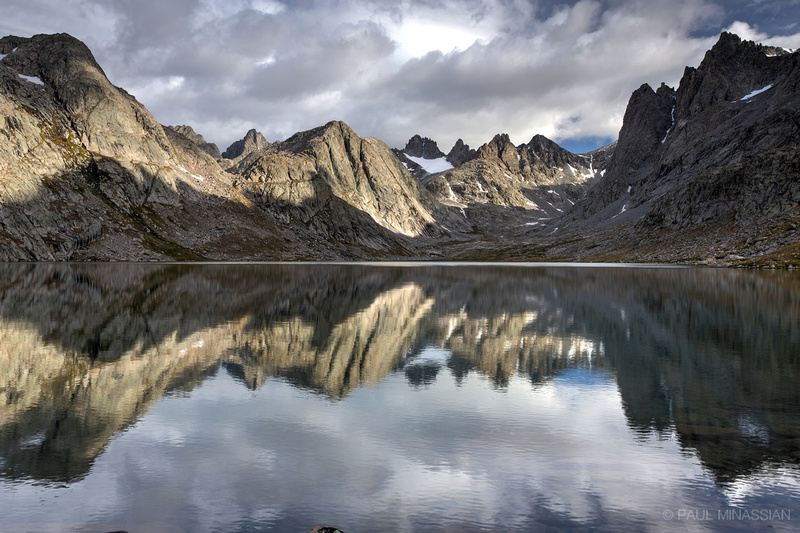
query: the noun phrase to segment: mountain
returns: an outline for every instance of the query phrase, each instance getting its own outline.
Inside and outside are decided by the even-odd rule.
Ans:
[[[571,153],[545,137],[536,134],[528,144],[514,146],[507,134],[498,134],[490,141],[472,152],[463,142],[457,143],[451,152],[467,156],[462,164],[434,175],[425,175],[421,179],[441,203],[458,207],[478,233],[514,235],[522,228],[539,226],[570,209],[583,196],[599,174],[604,171],[597,166],[604,166],[607,153],[613,151],[613,146],[597,152],[600,156],[595,160],[594,154],[579,155]]]
[[[385,144],[375,138],[361,138],[344,122],[332,121],[324,126],[296,134],[285,141],[276,143],[240,171],[241,177],[236,186],[252,201],[266,211],[278,210],[289,219],[295,218],[313,230],[315,235],[324,240],[333,239],[348,246],[365,247],[402,254],[401,237],[413,238],[418,237],[439,238],[465,225],[458,217],[439,204],[421,184],[413,178]]]
[[[4,37],[0,42],[0,105],[5,119],[1,125],[0,165],[6,178],[0,184],[0,258],[7,260],[124,259],[128,260],[225,258],[230,257],[269,257],[290,242],[302,251],[302,243],[284,231],[231,187],[231,177],[222,171],[214,159],[183,135],[163,126],[126,91],[112,85],[85,45],[67,34],[28,37]]]
[[[518,147],[503,133],[474,150],[459,140],[446,156],[434,140],[415,134],[402,150],[392,150],[378,139],[360,136],[339,120],[270,144],[254,129],[223,152],[188,125],[163,127],[136,98],[110,83],[85,44],[66,34],[0,38],[0,223],[0,260],[242,260],[415,259],[623,261],[685,262],[730,265],[800,265],[800,90],[800,54],[757,44],[724,32],[697,68],[687,67],[678,88],[642,86],[631,95],[617,142],[587,154],[574,154],[539,134]]]
[[[572,212],[557,223],[562,233],[585,233],[591,228],[606,228],[601,249],[610,254],[621,254],[636,260],[670,260],[737,263],[745,258],[773,256],[780,261],[796,262],[800,235],[796,228],[799,221],[800,183],[797,163],[800,134],[800,54],[741,40],[738,36],[725,32],[696,69],[687,66],[677,91],[663,84],[655,91],[645,84],[633,93],[627,108],[616,148],[605,177]]]
[[[477,156],[477,152],[472,149],[459,138],[446,156],[446,160],[455,167],[458,167]]]
[[[436,142],[426,137],[421,137],[418,135],[414,135],[408,142],[402,152],[409,156],[420,157],[426,159],[436,159],[445,157],[445,154],[439,150]]]
[[[395,149],[391,149],[398,158],[412,174],[415,178],[423,179],[430,174],[436,173],[453,167],[446,158],[445,154],[439,150],[437,143],[433,140],[426,137],[422,137],[417,134],[410,139],[403,150]]]
[[[246,156],[254,152],[261,151],[269,147],[269,143],[262,134],[253,128],[246,133],[245,137],[231,144],[222,155],[225,159],[234,160],[243,156]]]
[[[199,148],[210,155],[216,160],[220,160],[222,156],[218,147],[216,144],[207,142],[202,135],[196,133],[192,127],[187,125],[180,125],[178,126],[168,126],[169,129],[184,136],[195,144]]]
[[[298,135],[274,148],[254,130],[223,153],[225,169],[207,150],[204,139],[189,127],[164,127],[131,95],[110,83],[87,47],[72,36],[61,34],[24,38],[9,36],[0,40],[0,104],[5,120],[0,126],[0,167],[9,178],[0,182],[0,260],[322,259],[408,256],[411,238],[443,237],[458,229],[459,221],[408,174],[386,146],[374,139],[362,139],[341,123]],[[440,221],[450,224],[444,231]]]

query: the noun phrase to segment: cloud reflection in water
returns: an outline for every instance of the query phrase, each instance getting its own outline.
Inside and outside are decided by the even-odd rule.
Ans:
[[[797,495],[797,347],[800,298],[797,275],[688,269],[637,269],[268,265],[5,265],[0,312],[0,382],[6,400],[0,410],[0,459],[10,523],[22,528],[41,499],[53,501],[64,524],[187,530],[309,529],[316,523],[336,523],[344,529],[422,530],[457,525],[468,530],[489,526],[523,530],[544,525],[622,530],[659,522],[661,510],[758,502],[765,506],[783,505]]]

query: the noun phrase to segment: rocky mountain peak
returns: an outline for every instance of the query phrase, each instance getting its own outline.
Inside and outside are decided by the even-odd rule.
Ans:
[[[608,165],[608,174],[604,180],[596,186],[584,214],[595,214],[617,200],[638,182],[648,176],[649,171],[664,149],[664,142],[674,123],[675,91],[663,83],[656,92],[646,83],[633,92],[627,106],[614,155]]]
[[[236,246],[243,246],[230,237],[242,238],[269,248],[276,228],[270,219],[250,208],[242,195],[232,188],[229,175],[223,173],[218,163],[184,135],[161,125],[143,105],[126,92],[110,83],[85,44],[67,34],[0,38],[0,106],[6,119],[0,122],[0,165],[12,178],[13,186],[0,184],[0,207],[8,214],[0,223],[0,234],[12,236],[0,240],[0,258],[36,260],[78,260],[82,258],[135,259],[222,257]],[[250,233],[240,230],[247,225]]]
[[[455,167],[457,167],[477,157],[477,152],[472,149],[459,138],[448,154],[446,156],[446,160]]]
[[[1,63],[19,75],[28,76],[28,81],[41,84],[44,91],[51,95],[70,118],[70,126],[78,136],[81,143],[86,150],[112,157],[128,157],[135,152],[153,161],[164,161],[171,145],[161,126],[144,107],[125,91],[112,85],[86,45],[68,34],[36,35],[30,38],[11,36],[0,39],[0,50],[7,54]],[[130,132],[143,129],[141,137],[130,139]],[[112,140],[119,138],[127,139],[125,143]]]
[[[178,126],[167,126],[172,130],[184,136],[192,142],[199,148],[210,155],[217,160],[221,159],[221,154],[219,149],[216,144],[207,142],[202,135],[195,132],[191,126],[185,125],[180,125]]]
[[[537,134],[525,145],[521,145],[518,149],[522,158],[522,167],[523,175],[534,177],[535,175],[542,176],[549,172],[553,180],[560,182],[579,183],[594,177],[606,161],[605,154],[597,158],[593,153],[586,155],[578,155],[567,150],[543,135]]]
[[[4,64],[13,68],[21,74],[36,76],[57,86],[62,86],[70,81],[77,82],[93,81],[102,85],[108,82],[102,69],[96,61],[90,50],[84,43],[68,34],[62,33],[53,35],[37,35],[27,38],[10,35],[0,39],[0,54],[5,54]]]
[[[254,129],[250,129],[242,139],[234,142],[221,154],[224,159],[234,159],[267,149],[271,145],[261,133]]]
[[[539,159],[552,166],[564,166],[565,156],[569,152],[550,139],[537,133],[526,145],[530,153],[535,154]]]
[[[719,102],[740,100],[753,91],[761,89],[785,77],[793,62],[791,52],[780,48],[771,47],[740,39],[736,34],[722,33],[718,41],[705,55],[700,65],[696,68],[687,67],[677,92],[678,105],[676,110],[678,120],[695,116]]]
[[[464,224],[458,217],[443,211],[423,185],[411,176],[389,147],[377,139],[359,137],[345,122],[333,121],[323,126],[295,134],[285,141],[273,144],[269,150],[250,162],[240,171],[243,178],[242,189],[249,198],[266,209],[284,206],[290,216],[316,226],[318,234],[327,239],[345,242],[355,240],[368,248],[379,250],[395,245],[399,234],[406,237],[441,236],[443,231],[436,220],[446,219],[448,227],[452,229]]]
[[[478,157],[486,158],[489,157],[496,157],[502,161],[508,169],[514,172],[519,172],[519,154],[516,148],[511,141],[508,134],[496,134],[491,141],[478,149]]]
[[[741,39],[738,35],[727,32],[722,32],[718,40],[712,48],[706,52],[702,63],[709,69],[734,69],[738,66],[750,63],[755,60],[757,55],[764,55],[765,46],[748,40]]]
[[[797,140],[800,136],[800,53],[759,45],[725,33],[697,68],[687,67],[677,91],[663,84],[655,89],[645,83],[632,94],[616,146],[576,155],[540,135],[515,148],[507,134],[497,135],[476,152],[459,139],[446,158],[456,167],[433,171],[420,168],[415,181],[398,158],[409,158],[376,139],[360,137],[344,123],[335,121],[272,144],[254,129],[226,150],[225,158],[189,126],[163,127],[133,96],[110,83],[87,47],[75,38],[63,35],[0,38],[0,166],[9,178],[0,182],[0,259],[30,260],[161,259],[309,259],[435,257],[528,259],[538,257],[614,260],[715,260],[735,250],[742,258],[781,252],[796,265],[800,198]],[[422,164],[443,157],[435,142],[415,134],[405,148]]]
[[[746,41],[724,32],[697,68],[687,67],[676,91],[663,84],[656,90],[645,84],[631,94],[617,144],[604,179],[589,191],[587,198],[558,223],[561,230],[578,227],[583,228],[627,227],[630,235],[648,235],[650,242],[645,246],[639,237],[632,237],[624,244],[617,240],[615,246],[648,248],[647,258],[662,257],[665,249],[715,261],[728,256],[719,251],[733,244],[742,251],[742,238],[770,227],[769,238],[782,246],[793,241],[797,203],[796,171],[788,170],[797,159],[797,143],[800,133],[800,54]],[[765,204],[763,190],[771,190]]]
[[[406,154],[413,157],[420,157],[426,159],[437,159],[446,156],[438,147],[436,141],[426,137],[422,137],[417,134],[412,137],[407,143],[403,151]]]

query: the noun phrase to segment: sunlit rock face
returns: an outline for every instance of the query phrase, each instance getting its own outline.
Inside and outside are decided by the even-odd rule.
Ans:
[[[250,129],[243,138],[235,142],[228,147],[226,151],[221,154],[221,157],[231,160],[235,164],[239,162],[243,159],[252,154],[257,154],[268,149],[270,144],[262,134],[254,129]]]
[[[598,156],[596,161],[593,153],[578,156],[562,148],[552,141],[540,135],[534,136],[529,143],[516,146],[512,144],[507,134],[499,134],[454,169],[444,171],[435,176],[424,180],[440,201],[453,203],[463,207],[485,204],[547,211],[546,203],[552,210],[554,198],[559,207],[569,207],[585,193],[585,189],[603,170],[607,158]],[[543,201],[542,193],[555,188],[571,192],[569,198],[571,202],[563,205],[563,199],[558,195]],[[577,187],[561,188],[565,185],[572,185]],[[597,154],[606,154],[610,148]]]
[[[451,226],[461,224],[456,217],[450,216],[410,174],[386,145],[376,139],[360,137],[343,122],[332,122],[322,127],[297,134],[283,142],[275,144],[273,149],[241,170],[244,180],[241,188],[257,202],[287,204],[295,207],[305,221],[315,218],[333,199],[342,202],[369,216],[375,224],[385,229],[407,237],[442,236],[444,231],[439,222],[440,218],[453,219]],[[346,222],[329,217],[328,224],[342,224]]]
[[[409,256],[413,238],[441,238],[469,227],[434,200],[380,140],[359,138],[346,124],[336,122],[272,146],[254,130],[223,156],[188,126],[164,127],[132,96],[110,83],[85,44],[67,35],[38,35],[32,38],[6,37],[0,40],[0,107],[6,117],[0,149],[0,167],[11,179],[0,182],[0,260],[322,259]]]
[[[441,203],[457,208],[463,217],[477,232],[501,238],[530,240],[527,235],[569,212],[593,184],[603,176],[608,159],[615,147],[611,145],[587,154],[573,154],[542,135],[535,135],[529,143],[513,146],[507,134],[500,134],[474,151],[459,141],[446,158],[454,167],[419,175],[420,179]]]
[[[190,125],[180,125],[178,126],[168,126],[168,128],[182,135],[199,147],[202,150],[208,154],[216,160],[220,160],[222,156],[219,149],[216,144],[207,142],[203,136],[195,131]]]
[[[246,256],[248,247],[265,259],[286,241],[279,227],[232,188],[230,175],[223,172],[213,157],[175,130],[163,128],[147,110],[128,93],[110,83],[85,44],[65,34],[27,38],[7,37],[0,40],[0,104],[7,119],[0,127],[4,133],[0,148],[0,168],[11,178],[0,183],[1,226],[0,259],[35,260],[94,259],[196,259],[205,257]]]

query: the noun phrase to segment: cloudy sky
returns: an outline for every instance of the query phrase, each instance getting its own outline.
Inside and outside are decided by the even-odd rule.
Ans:
[[[446,153],[459,137],[475,148],[503,131],[517,144],[527,142],[535,134],[543,134],[575,152],[588,150],[616,139],[629,94],[643,83],[677,85],[686,65],[696,66],[724,29],[746,38],[789,48],[800,48],[800,0],[373,0],[4,0],[0,6],[0,35],[67,32],[87,43],[112,82],[136,96],[164,124],[188,124],[222,149],[255,127],[271,142],[336,119],[345,121],[362,136],[374,136],[399,149],[415,133],[435,139]]]

